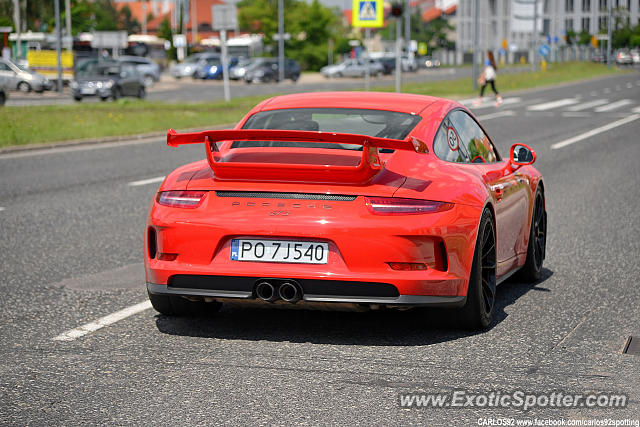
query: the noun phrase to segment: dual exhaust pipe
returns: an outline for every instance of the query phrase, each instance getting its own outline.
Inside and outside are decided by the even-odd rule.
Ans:
[[[295,303],[302,298],[302,290],[298,284],[292,281],[285,281],[279,285],[267,280],[260,280],[255,287],[255,292],[256,296],[264,301],[273,302],[279,299],[291,303]]]

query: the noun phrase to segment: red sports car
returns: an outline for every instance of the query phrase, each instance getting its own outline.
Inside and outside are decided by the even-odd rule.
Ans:
[[[234,129],[184,133],[168,132],[168,145],[205,144],[206,159],[180,167],[166,177],[151,205],[146,227],[145,262],[148,295],[154,308],[164,315],[189,315],[215,311],[224,302],[283,305],[337,305],[363,308],[433,306],[459,308],[458,315],[469,328],[486,328],[491,324],[497,284],[518,271],[522,280],[538,280],[545,255],[546,231],[545,193],[541,174],[531,166],[537,156],[526,144],[513,144],[509,158],[503,158],[472,114],[456,101],[412,94],[337,92],[287,95],[265,100],[251,110]]]

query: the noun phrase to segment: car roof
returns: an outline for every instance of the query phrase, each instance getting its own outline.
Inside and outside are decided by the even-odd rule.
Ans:
[[[293,94],[274,97],[262,104],[260,110],[263,111],[293,108],[351,108],[381,110],[418,114],[428,106],[438,102],[444,106],[455,102],[448,100],[430,96],[401,93],[381,92],[353,92],[326,92]]]

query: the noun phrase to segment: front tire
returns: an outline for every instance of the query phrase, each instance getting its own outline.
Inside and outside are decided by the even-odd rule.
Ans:
[[[118,88],[117,86],[112,89],[112,97],[114,101],[115,101],[122,97],[122,91],[119,86]]]
[[[146,96],[146,91],[144,86],[143,86],[139,88],[138,93],[138,98],[140,99],[144,99]]]
[[[531,222],[530,233],[525,264],[519,272],[518,276],[522,281],[530,283],[535,282],[540,279],[542,270],[543,261],[545,257],[546,247],[547,221],[547,217],[544,205],[544,197],[541,190],[538,189],[535,196]]]
[[[22,81],[17,85],[17,89],[22,92],[25,93],[27,93],[31,91],[32,89],[29,83]]]
[[[473,258],[473,262],[469,280],[466,303],[461,310],[460,315],[463,327],[473,330],[487,329],[492,324],[495,301],[496,287],[496,238],[492,216],[489,210],[485,209],[481,218]]]

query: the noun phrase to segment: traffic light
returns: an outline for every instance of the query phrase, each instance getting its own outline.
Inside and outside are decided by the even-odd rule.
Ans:
[[[391,7],[391,15],[397,17],[402,16],[403,12],[403,8],[402,3],[398,2],[394,2]]]

